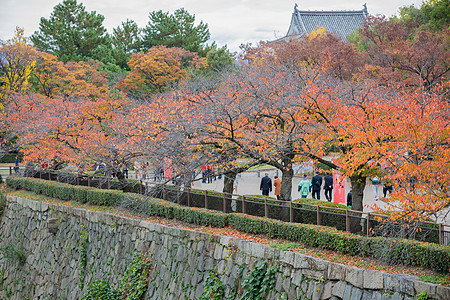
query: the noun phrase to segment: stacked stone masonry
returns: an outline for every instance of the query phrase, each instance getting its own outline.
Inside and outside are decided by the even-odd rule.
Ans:
[[[3,250],[0,255],[0,299],[81,299],[89,283],[99,279],[108,280],[112,287],[117,287],[134,253],[139,252],[153,259],[153,268],[150,273],[149,284],[145,299],[198,299],[204,290],[204,283],[211,270],[217,271],[226,288],[226,297],[231,294],[258,262],[266,260],[278,267],[275,286],[266,299],[417,299],[417,295],[425,290],[434,299],[450,299],[450,288],[420,281],[416,277],[361,269],[293,252],[280,250],[245,240],[221,236],[215,236],[200,232],[176,228],[102,212],[81,209],[8,196],[7,208],[2,218],[0,228],[0,249],[14,249],[8,257]],[[82,233],[87,234],[85,251],[87,259],[84,282],[80,285],[80,266]],[[47,226],[49,219],[56,219],[57,228],[54,234]],[[18,258],[21,252],[26,259],[22,265]]]

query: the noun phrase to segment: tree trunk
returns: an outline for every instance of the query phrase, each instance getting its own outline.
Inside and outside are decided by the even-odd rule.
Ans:
[[[358,175],[360,174],[356,174],[351,176],[350,177],[352,189],[352,210],[363,211],[363,196],[366,183],[366,176]],[[362,226],[360,225],[361,219],[356,217],[350,219],[350,229],[352,233],[356,233],[362,231]],[[358,217],[361,215],[358,213]]]
[[[292,201],[292,195],[291,197],[292,191],[292,181],[294,173],[293,169],[292,168],[286,169],[288,168],[280,170],[282,171],[282,173],[281,190],[280,195],[281,200],[288,201]]]
[[[232,171],[228,171],[223,173],[224,178],[224,182],[223,193],[225,195],[226,199],[226,209],[227,213],[232,211],[231,202],[231,195],[233,194],[234,184],[235,179],[238,173]]]
[[[232,171],[228,171],[223,174],[224,178],[224,182],[223,191],[221,191],[225,194],[231,194],[233,193],[234,183],[237,173]]]
[[[117,178],[120,184],[120,187],[122,191],[126,191],[125,190],[128,184],[128,182],[125,177],[122,171],[118,168],[113,168],[114,172],[114,174]]]

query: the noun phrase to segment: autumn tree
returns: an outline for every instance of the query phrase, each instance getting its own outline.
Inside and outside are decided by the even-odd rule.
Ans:
[[[16,27],[15,37],[10,40],[0,42],[0,67],[1,72],[0,79],[0,103],[6,101],[7,95],[10,92],[16,92],[24,90],[27,87],[28,81],[35,67],[35,62],[37,58],[37,51],[32,46],[27,43],[23,33],[24,33],[22,28]]]
[[[56,56],[43,52],[39,52],[36,59],[35,70],[30,78],[30,82],[36,92],[40,93],[48,97],[54,98],[67,97],[88,97],[92,99],[97,99],[108,92],[107,79],[106,73],[98,71],[101,63],[92,61],[84,62],[85,61],[76,62],[72,61],[64,63],[58,60]]]
[[[31,37],[31,41],[39,50],[56,55],[62,62],[95,59],[102,61],[110,57],[103,52],[111,50],[110,41],[103,25],[104,17],[96,12],[87,12],[82,4],[78,4],[76,0],[64,0],[63,2],[55,6],[53,11],[49,19],[41,18],[39,28]]]
[[[136,96],[145,95],[149,95],[162,92],[166,90],[172,85],[178,82],[189,75],[190,70],[201,69],[206,68],[206,63],[205,59],[199,58],[197,54],[185,50],[180,48],[168,48],[163,45],[158,47],[153,47],[145,53],[134,53],[129,63],[131,71],[124,80],[120,81],[117,85],[121,90],[130,95]]]
[[[429,91],[433,89],[446,80],[450,71],[450,50],[448,46],[449,40],[449,31],[448,27],[438,32],[432,32],[416,28],[418,24],[411,20],[404,22],[394,20],[387,20],[383,17],[370,17],[361,30],[360,35],[362,42],[365,46],[369,61],[366,68],[368,74],[364,76],[372,76],[385,85],[395,85],[400,86],[405,85],[415,88],[419,87]]]
[[[142,43],[144,49],[149,49],[155,46],[162,46],[182,48],[188,51],[198,53],[198,56],[205,57],[209,49],[205,44],[210,37],[208,26],[201,21],[198,25],[195,25],[195,15],[190,14],[186,9],[182,8],[175,11],[173,15],[162,11],[154,11],[149,14],[149,21],[147,25],[143,30],[143,38]]]

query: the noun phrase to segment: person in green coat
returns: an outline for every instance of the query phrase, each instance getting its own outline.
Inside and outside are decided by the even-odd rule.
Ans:
[[[312,185],[310,181],[306,178],[307,176],[305,173],[304,178],[299,184],[298,187],[298,191],[300,192],[301,196],[301,198],[307,198],[307,197],[311,190]]]

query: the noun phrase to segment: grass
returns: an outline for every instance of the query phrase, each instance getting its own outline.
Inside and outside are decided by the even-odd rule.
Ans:
[[[262,244],[285,251],[292,251],[321,258],[325,260],[331,261],[366,269],[370,269],[382,271],[389,273],[400,273],[418,276],[422,281],[445,285],[450,285],[450,274],[440,274],[429,269],[419,267],[401,266],[393,266],[371,259],[364,257],[346,255],[341,253],[321,249],[308,246],[304,244],[281,239],[270,239],[263,235],[257,235],[242,232],[230,227],[221,228],[217,228],[186,223],[175,219],[168,219],[161,217],[145,217],[124,209],[115,208],[107,206],[97,206],[70,201],[66,202],[44,196],[21,190],[15,191],[5,187],[3,183],[2,189],[8,194],[25,198],[32,200],[41,201],[66,206],[86,209],[96,211],[107,212],[130,218],[139,219],[143,219],[147,221],[177,228],[193,230],[215,235],[228,236],[243,239]]]

